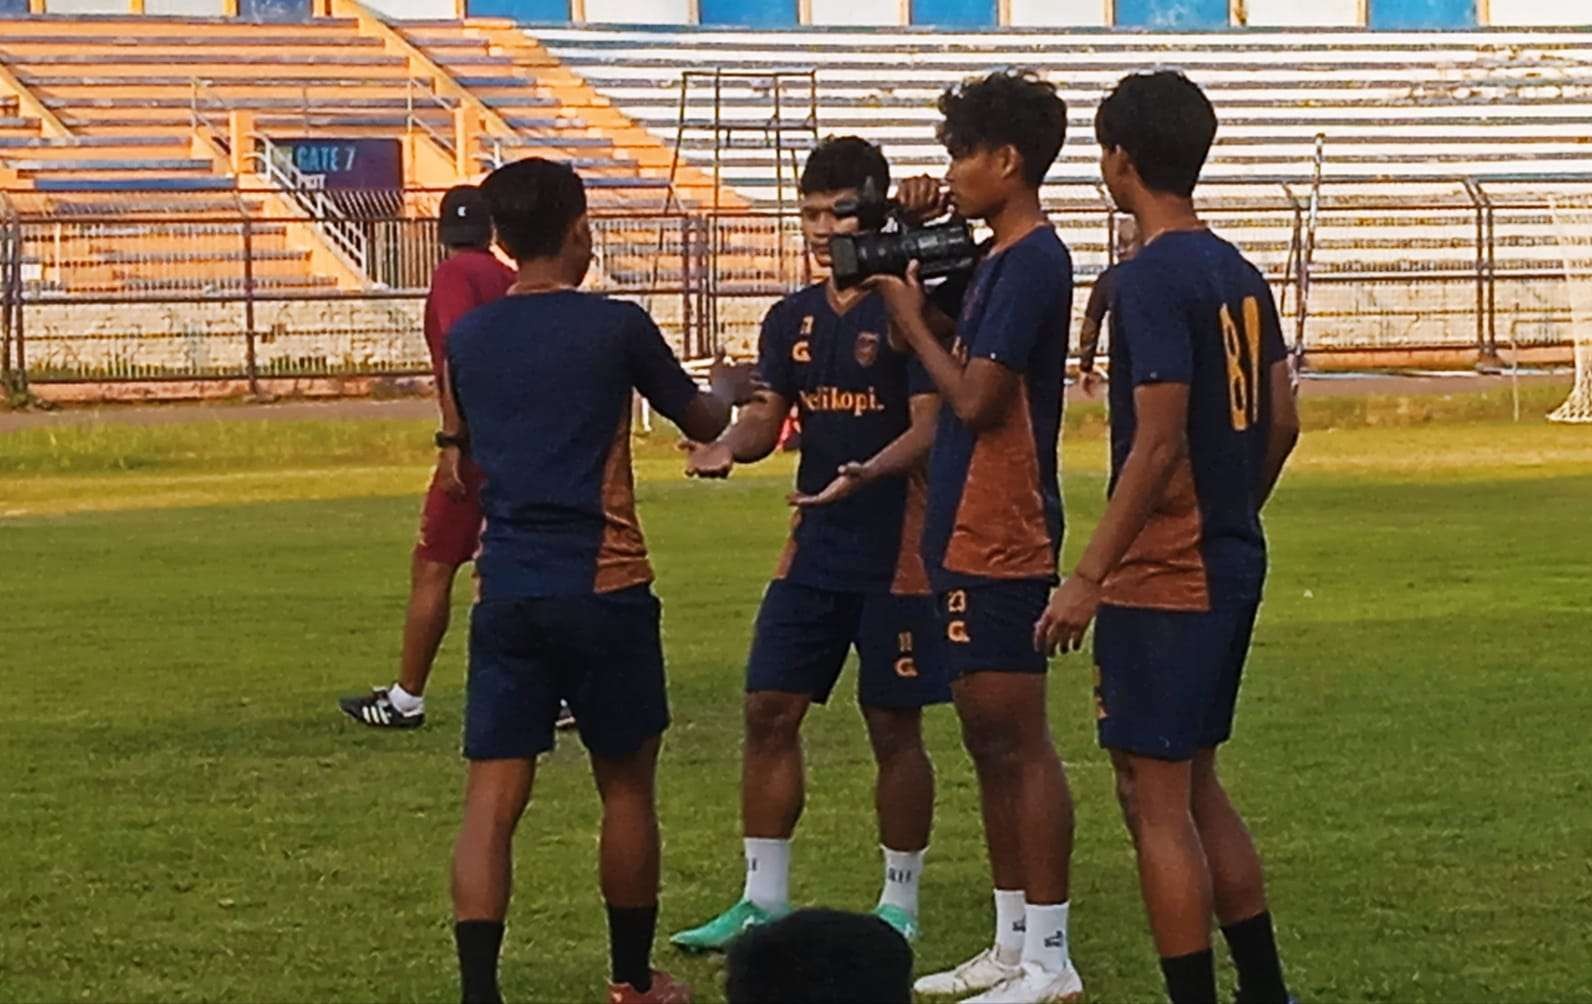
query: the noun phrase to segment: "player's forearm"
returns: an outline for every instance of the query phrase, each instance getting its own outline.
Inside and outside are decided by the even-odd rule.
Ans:
[[[439,388],[439,403],[442,421],[442,431],[449,436],[463,436],[466,431],[465,422],[459,409],[454,391],[452,374],[448,362],[444,360],[441,384]]]
[[[768,457],[778,445],[788,406],[783,406],[783,399],[776,401],[762,397],[743,408],[735,421],[718,440],[730,449],[736,463],[753,463]]]
[[[1264,507],[1273,493],[1288,459],[1295,448],[1300,437],[1300,430],[1297,424],[1285,425],[1274,423],[1270,431],[1257,489],[1257,509]]]
[[[1086,318],[1081,327],[1078,354],[1080,372],[1086,372],[1092,368],[1098,351],[1098,346],[1101,330],[1100,323],[1093,318]]]
[[[1104,513],[1075,569],[1075,575],[1099,584],[1117,568],[1130,547],[1143,531],[1162,499],[1176,467],[1187,454],[1186,438],[1180,437],[1135,443],[1129,455]]]
[[[690,400],[679,423],[681,430],[689,439],[699,442],[711,442],[724,432],[729,423],[732,409],[730,403],[709,392],[699,392],[695,398]]]
[[[920,406],[918,398],[914,397],[912,424],[907,430],[884,447],[864,464],[867,480],[904,476],[922,467],[933,445],[939,405],[934,395],[919,395],[930,400]]]

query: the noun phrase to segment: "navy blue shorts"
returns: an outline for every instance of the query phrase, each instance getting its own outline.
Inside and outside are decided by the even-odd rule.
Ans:
[[[470,653],[464,733],[464,756],[471,760],[531,758],[552,749],[560,700],[569,702],[583,743],[595,756],[617,758],[629,755],[665,730],[669,722],[664,665],[660,637],[660,605],[646,584],[612,593],[479,602],[473,609],[470,628]]]
[[[938,600],[938,610],[947,642],[951,680],[981,672],[1046,673],[1048,666],[1047,656],[1034,648],[1034,627],[1047,605],[1051,587],[1044,580],[1011,580],[940,592]]]
[[[747,671],[746,692],[777,692],[809,695],[815,703],[825,704],[837,681],[850,648],[855,647],[859,656],[859,703],[867,707],[912,709],[950,700],[940,635],[930,597],[832,591],[778,580],[770,583],[759,611]]]
[[[1095,691],[1100,745],[1105,748],[1168,761],[1190,760],[1198,751],[1219,745],[1231,736],[1240,681],[1259,605],[1258,601],[1222,607],[1208,612],[1180,612],[1101,605],[1095,622],[1094,649],[1098,677]]]

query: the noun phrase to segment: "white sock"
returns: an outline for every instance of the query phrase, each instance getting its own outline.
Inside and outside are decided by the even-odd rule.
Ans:
[[[996,913],[996,922],[994,946],[998,960],[1007,965],[1014,965],[1021,960],[1025,941],[1026,921],[1024,892],[1020,890],[1007,890],[995,889],[994,894]]]
[[[1022,962],[1035,964],[1049,972],[1060,972],[1070,966],[1067,935],[1069,903],[1055,905],[1025,905],[1026,930],[1022,951]]]
[[[395,682],[387,691],[388,700],[396,710],[404,714],[410,714],[424,709],[424,697],[420,695],[412,695]]]
[[[915,918],[918,914],[919,894],[919,883],[926,849],[913,852],[896,851],[882,846],[885,866],[884,882],[879,904],[893,906],[906,912]]]
[[[782,911],[789,907],[790,839],[744,838],[744,846],[747,870],[743,898],[762,909],[770,911]]]

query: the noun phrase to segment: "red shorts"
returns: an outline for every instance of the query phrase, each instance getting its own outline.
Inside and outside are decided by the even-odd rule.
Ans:
[[[427,561],[458,567],[473,560],[479,546],[483,517],[480,501],[480,491],[483,479],[479,469],[467,459],[461,466],[461,475],[468,490],[464,498],[455,498],[445,491],[440,482],[440,472],[434,473],[424,501],[415,556]]]

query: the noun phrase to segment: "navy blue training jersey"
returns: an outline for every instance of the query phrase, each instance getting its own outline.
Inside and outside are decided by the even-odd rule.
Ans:
[[[1266,547],[1259,516],[1257,490],[1272,413],[1269,370],[1287,354],[1271,290],[1262,274],[1235,247],[1206,230],[1170,232],[1155,238],[1135,259],[1120,265],[1111,306],[1110,392],[1112,491],[1131,448],[1136,424],[1133,390],[1146,383],[1169,382],[1189,384],[1188,455],[1175,473],[1155,514],[1105,584],[1104,601],[1121,606],[1193,611],[1256,600],[1266,572]]]
[[[964,362],[980,358],[997,362],[1019,374],[1018,395],[999,424],[975,433],[948,408],[942,408],[930,466],[928,507],[923,538],[924,556],[936,591],[963,588],[993,581],[1034,579],[1055,581],[1063,524],[1057,452],[1063,403],[1064,374],[1072,304],[1072,265],[1069,252],[1052,227],[1041,226],[1005,250],[986,256],[976,268],[962,301],[953,351]]]
[[[803,429],[796,487],[804,493],[817,493],[832,481],[842,463],[865,461],[910,428],[909,397],[934,391],[915,359],[889,345],[887,312],[882,298],[871,294],[852,302],[844,313],[837,313],[825,283],[796,292],[771,308],[762,324],[758,370],[771,389],[796,405]],[[902,594],[927,594],[928,586],[919,548],[923,506],[923,478],[917,477],[881,479],[834,505],[798,511],[775,577],[816,588],[856,592],[889,591]]]
[[[612,592],[653,580],[636,512],[630,456],[630,430],[634,391],[639,391],[661,413],[678,424],[697,391],[648,315],[634,304],[574,291],[509,296],[469,313],[456,323],[446,344],[456,401],[469,430],[471,455],[484,473],[482,544],[476,563],[482,600],[516,599]]]

